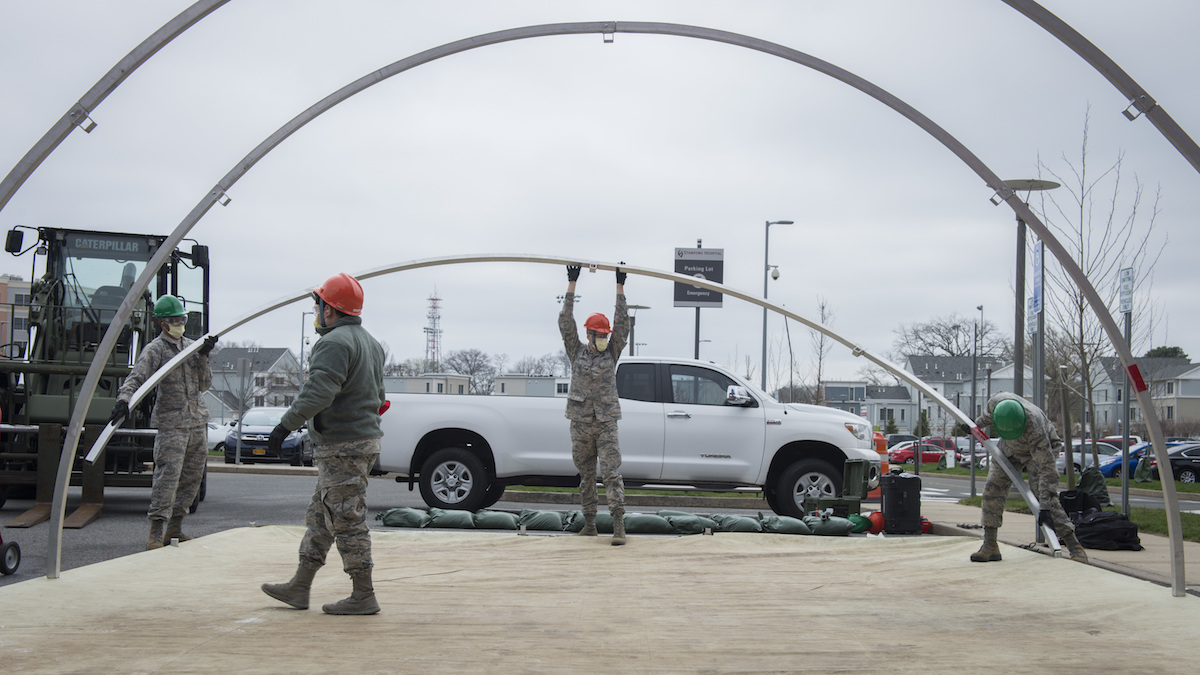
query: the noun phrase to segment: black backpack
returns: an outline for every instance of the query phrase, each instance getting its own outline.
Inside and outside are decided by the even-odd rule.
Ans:
[[[1097,511],[1086,516],[1076,525],[1075,533],[1082,546],[1086,548],[1108,550],[1142,550],[1136,523],[1129,521],[1127,517],[1120,513],[1108,511]]]
[[[1076,526],[1087,516],[1093,513],[1101,511],[1101,505],[1094,495],[1082,490],[1069,490],[1058,493],[1060,504],[1070,520]]]

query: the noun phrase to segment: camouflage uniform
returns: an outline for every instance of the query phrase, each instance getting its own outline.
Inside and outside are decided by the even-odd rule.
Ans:
[[[203,392],[210,389],[212,378],[208,355],[195,354],[162,379],[156,387],[156,400],[150,424],[158,430],[154,446],[154,476],[148,515],[151,521],[185,517],[199,490],[207,457],[207,425],[209,413],[203,399]],[[118,392],[118,399],[127,403],[138,388],[164,364],[193,342],[185,337],[178,343],[161,334],[146,346]]]
[[[307,511],[305,521],[307,529],[300,545],[300,564],[316,567],[324,565],[328,551],[335,540],[343,561],[343,568],[346,573],[353,575],[370,571],[373,566],[365,496],[369,472],[380,452],[380,439],[376,438],[314,446],[314,462],[319,470],[316,489]]]
[[[571,380],[565,415],[571,422],[572,458],[580,474],[581,509],[585,516],[594,516],[597,511],[597,463],[605,488],[610,512],[624,511],[624,483],[619,471],[621,463],[617,427],[621,414],[615,379],[617,361],[628,341],[629,323],[625,295],[616,295],[613,329],[607,350],[597,353],[585,342],[580,341],[573,315],[575,294],[567,292],[558,321],[566,352],[571,364]]]
[[[1016,440],[999,439],[999,448],[1017,470],[1028,472],[1029,486],[1043,509],[1048,509],[1052,517],[1056,534],[1062,539],[1075,530],[1062,507],[1057,494],[1059,479],[1054,458],[1063,444],[1053,425],[1044,412],[1023,398],[1007,392],[1000,392],[989,398],[985,411],[975,422],[981,428],[992,426],[992,412],[1001,400],[1010,399],[1019,401],[1026,411],[1026,431]],[[991,463],[982,498],[982,525],[986,528],[999,528],[1002,524],[1004,504],[1012,484],[1010,477],[997,463]]]

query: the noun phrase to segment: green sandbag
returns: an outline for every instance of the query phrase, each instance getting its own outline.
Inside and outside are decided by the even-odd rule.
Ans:
[[[854,524],[853,533],[859,533],[869,530],[872,524],[869,519],[859,514],[850,514],[846,517]]]
[[[626,530],[628,534],[675,534],[675,530],[667,518],[656,514],[640,513],[627,513],[624,518]]]
[[[1111,505],[1112,501],[1109,495],[1105,478],[1097,466],[1090,466],[1081,473],[1078,484],[1078,489],[1094,496],[1102,507]]]
[[[697,534],[702,534],[707,527],[711,532],[715,532],[719,531],[719,527],[716,522],[706,517],[686,513],[664,514],[661,510],[658,515],[664,517],[670,524],[676,534],[692,535]]]
[[[805,516],[803,520],[811,529],[813,534],[829,536],[848,536],[853,530],[855,526],[853,522],[846,518],[835,516]]]
[[[761,532],[762,530],[759,521],[752,517],[721,514],[712,514],[711,519],[717,523],[721,532]]]
[[[425,527],[436,528],[475,529],[473,513],[465,510],[445,510],[431,507],[429,510],[429,521]]]
[[[480,510],[474,514],[474,528],[479,529],[510,530],[514,530],[518,529],[518,518],[517,514],[507,512],[499,511]]]
[[[581,511],[570,511],[563,514],[563,531],[577,533],[583,529],[585,521]]]
[[[518,526],[525,526],[527,530],[552,531],[563,531],[563,516],[560,512],[525,509],[521,511],[518,521]]]
[[[613,519],[610,512],[601,512],[597,514],[595,522],[596,527],[599,533],[606,534],[611,534],[613,530]]]
[[[666,509],[662,509],[657,511],[657,515],[665,517],[676,516],[691,516],[696,514],[689,512],[674,510]]]
[[[425,527],[430,518],[429,513],[422,509],[407,507],[400,507],[391,509],[376,516],[376,520],[381,520],[385,526],[394,527],[417,528]]]
[[[786,516],[771,515],[765,516],[761,512],[759,515],[759,521],[763,532],[783,534],[791,534],[808,535],[813,534],[812,530],[803,520]]]

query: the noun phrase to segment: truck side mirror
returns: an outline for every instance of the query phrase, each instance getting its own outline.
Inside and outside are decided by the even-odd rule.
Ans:
[[[5,251],[11,253],[20,253],[22,249],[23,239],[23,232],[16,229],[8,231],[6,238]]]
[[[754,402],[745,387],[734,385],[730,385],[727,389],[725,405],[734,406],[745,406]]]
[[[196,244],[191,247],[192,264],[198,267],[207,268],[210,262],[208,246]]]

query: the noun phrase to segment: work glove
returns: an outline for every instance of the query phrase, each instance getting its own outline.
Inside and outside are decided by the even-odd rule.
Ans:
[[[108,422],[114,426],[118,426],[123,418],[127,417],[129,412],[129,407],[126,401],[118,399],[114,405]]]
[[[202,346],[198,350],[199,355],[208,355],[213,349],[219,337],[215,335],[210,335],[205,338]]]
[[[567,265],[567,272],[568,280],[572,282],[577,281],[579,277],[581,269],[581,266],[577,265]]]
[[[621,271],[620,267],[615,268],[616,278],[616,283],[620,285],[624,285],[627,277],[627,273]],[[622,260],[621,264],[624,264]]]
[[[270,434],[268,443],[270,452],[276,454],[281,453],[283,442],[291,432],[281,424],[277,424]]]

